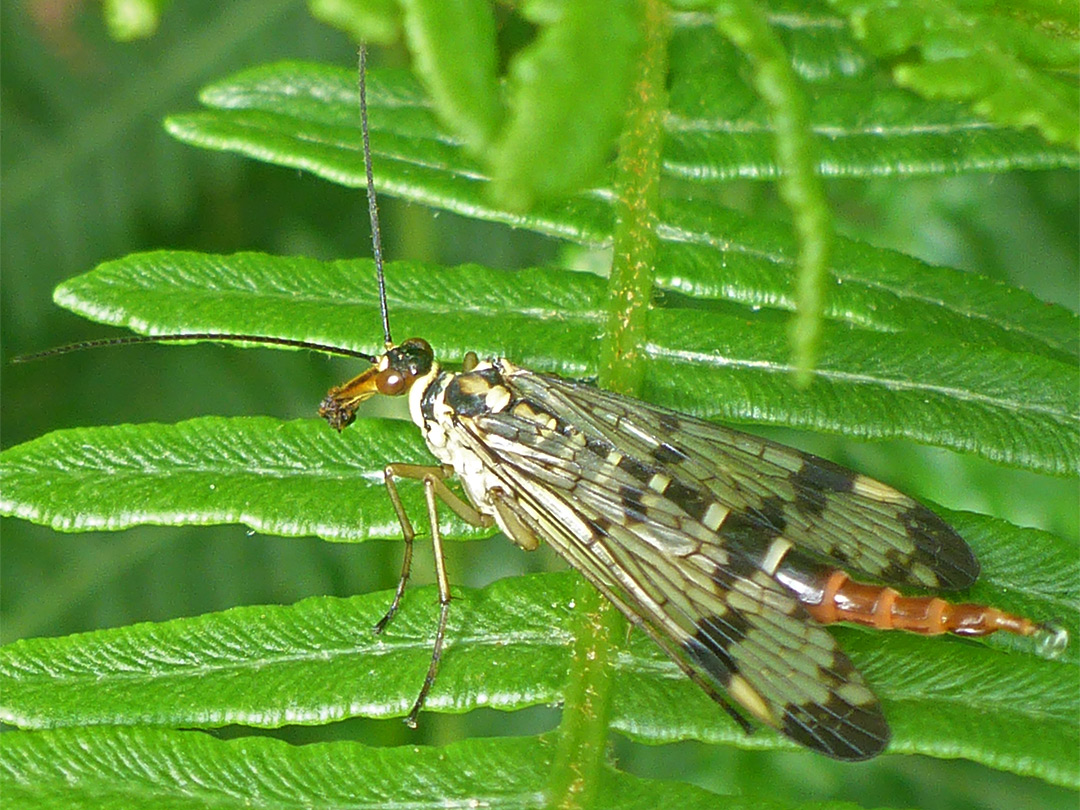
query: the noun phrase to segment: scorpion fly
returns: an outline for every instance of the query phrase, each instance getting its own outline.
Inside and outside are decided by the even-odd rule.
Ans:
[[[97,345],[206,339],[285,345],[364,359],[371,367],[326,394],[318,413],[339,432],[353,422],[359,404],[376,395],[407,398],[410,415],[438,465],[387,464],[384,484],[406,540],[402,572],[392,603],[374,630],[380,633],[398,610],[410,569],[414,530],[397,491],[399,478],[422,482],[432,536],[441,608],[428,672],[406,721],[414,726],[438,669],[451,599],[438,522],[439,501],[470,524],[501,529],[520,548],[531,551],[545,541],[647,635],[748,732],[752,725],[735,706],[804,747],[841,760],[867,760],[885,749],[891,734],[878,699],[824,625],[840,622],[932,635],[984,636],[1000,630],[1039,638],[1051,653],[1067,645],[1066,631],[986,606],[949,603],[937,596],[902,596],[893,586],[945,591],[968,588],[979,576],[979,563],[965,541],[934,512],[889,486],[800,450],[554,375],[527,370],[502,357],[481,361],[470,351],[460,373],[441,368],[428,342],[416,337],[395,344],[390,333],[366,114],[365,51],[361,47],[359,88],[364,160],[385,349],[379,356],[302,341],[261,336],[200,333],[94,341],[41,353],[50,354]],[[449,488],[450,478],[459,480],[465,499]]]
[[[364,49],[360,53],[360,102],[368,199],[386,350],[359,376],[329,391],[318,411],[339,432],[351,423],[360,403],[375,395],[407,397],[410,415],[440,465],[387,465],[383,476],[406,541],[404,567],[393,601],[378,631],[395,615],[408,575],[414,531],[396,490],[397,478],[423,482],[435,554],[441,609],[429,673],[406,721],[413,725],[438,669],[450,598],[438,527],[437,500],[471,524],[498,528],[525,551],[547,542],[745,727],[749,724],[724,698],[725,694],[755,718],[810,749],[844,760],[861,760],[880,754],[891,736],[879,702],[824,625],[841,621],[926,634],[986,635],[1001,630],[1027,636],[1041,634],[1050,647],[1066,644],[1065,632],[987,606],[949,603],[936,596],[902,597],[891,585],[931,589],[964,589],[976,581],[980,565],[963,539],[935,513],[893,488],[796,449],[584,384],[523,368],[502,357],[482,362],[469,352],[460,373],[442,369],[427,341],[416,337],[397,344],[390,337],[366,115]],[[460,481],[466,500],[447,487],[451,476]],[[870,584],[851,579],[848,570],[886,584]]]

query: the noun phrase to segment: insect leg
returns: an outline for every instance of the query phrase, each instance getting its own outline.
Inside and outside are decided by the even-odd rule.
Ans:
[[[400,475],[396,468],[402,465],[388,465],[384,470],[384,482],[390,499],[399,521],[405,546],[401,573],[392,602],[388,610],[376,624],[373,631],[380,635],[396,613],[403,595],[410,572],[412,559],[414,530],[402,503],[395,483],[394,478]],[[438,469],[433,466],[426,469]]]
[[[472,525],[487,527],[492,525],[492,519],[476,510],[446,486],[445,479],[451,472],[444,466],[389,464],[384,468],[384,482],[401,527],[405,546],[402,570],[392,603],[388,611],[375,625],[374,632],[380,634],[396,614],[405,590],[411,567],[413,544],[415,532],[401,501],[395,482],[396,477],[427,482],[430,478],[436,495],[463,520]],[[441,564],[441,558],[437,557],[437,565]]]
[[[420,692],[405,720],[409,726],[415,728],[417,716],[435,680],[443,647],[451,597],[443,550],[441,533],[439,529],[437,504],[440,499],[465,522],[482,527],[490,527],[495,522],[491,516],[480,512],[448,488],[445,480],[452,472],[452,468],[445,466],[390,464],[384,468],[384,482],[398,518],[406,545],[401,576],[390,608],[375,626],[375,633],[381,633],[396,613],[405,589],[411,567],[414,530],[402,503],[395,482],[396,478],[420,480],[424,485],[429,524],[431,529],[437,580],[439,591],[440,614],[429,668]]]
[[[486,528],[494,526],[492,517],[482,513],[455,493],[446,485],[445,480],[453,474],[453,468],[448,465],[435,466],[431,465],[415,465],[394,463],[387,465],[383,473],[387,477],[426,481],[430,478],[438,499],[442,501],[460,518],[471,525]],[[400,500],[395,508],[400,510]],[[403,512],[399,511],[399,519]]]
[[[525,551],[533,551],[539,548],[540,542],[539,537],[533,529],[529,527],[526,515],[517,500],[501,489],[496,488],[489,491],[488,495],[501,520],[501,524],[512,541]]]
[[[428,671],[420,691],[404,722],[411,728],[417,727],[417,717],[436,678],[443,647],[451,597],[438,521],[437,502],[437,484],[445,488],[445,482],[429,475],[424,477],[425,496],[432,537],[433,548],[439,594],[440,613]]]

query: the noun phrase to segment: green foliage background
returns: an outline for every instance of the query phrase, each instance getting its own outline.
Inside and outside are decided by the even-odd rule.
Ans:
[[[2,443],[6,448],[64,426],[173,421],[205,414],[308,417],[326,388],[349,373],[348,364],[279,352],[247,352],[211,347],[149,347],[66,357],[12,370],[9,356],[110,332],[57,309],[49,303],[53,286],[110,258],[157,247],[227,252],[247,249],[328,259],[367,254],[366,213],[361,194],[300,173],[179,145],[160,129],[163,116],[192,107],[198,88],[237,70],[287,57],[351,65],[355,50],[348,38],[314,22],[297,3],[176,4],[157,38],[123,46],[110,41],[93,15],[47,20],[35,3],[5,9],[2,22],[3,123],[0,360],[3,364]],[[2,641],[195,615],[239,605],[290,604],[308,595],[365,593],[393,586],[399,563],[399,544],[337,545],[309,539],[250,536],[243,528],[136,529],[120,534],[63,535],[10,519],[4,521],[0,591]],[[843,231],[941,264],[976,269],[1074,309],[1078,300],[1077,174],[1060,171],[927,179],[830,181],[828,189]],[[746,751],[688,743],[651,748],[616,741],[620,767],[640,775],[685,779],[717,790],[794,801],[810,799],[851,800],[863,806],[981,807],[1073,806],[1075,794],[966,763],[890,756],[855,770],[807,754]],[[899,442],[868,445],[787,433],[782,436],[902,487],[961,508],[987,511],[1074,539],[1077,533],[1075,480],[1053,480]],[[451,264],[471,260],[497,267],[525,267],[566,259],[557,244],[530,234],[384,201],[383,222],[389,256]],[[557,722],[556,710],[539,707],[507,715],[483,709],[464,716],[426,714],[419,732],[409,732],[394,721],[349,721],[325,727],[285,729],[274,734],[294,742],[340,738],[389,745],[535,733]],[[455,583],[478,586],[513,572],[560,567],[548,554],[524,555],[505,543],[453,544],[451,566]],[[718,191],[723,201],[755,214],[783,214],[767,185],[734,180]],[[404,64],[401,51],[387,51],[380,58]]]

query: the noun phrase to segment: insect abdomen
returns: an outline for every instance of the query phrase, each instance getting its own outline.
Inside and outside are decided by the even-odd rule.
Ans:
[[[971,603],[953,604],[934,596],[904,596],[891,587],[852,580],[844,571],[823,566],[801,564],[796,558],[783,561],[776,573],[777,578],[795,593],[810,615],[820,623],[850,622],[884,630],[899,629],[926,635],[951,634],[970,636],[984,636],[1002,630],[1024,636],[1031,636],[1043,630],[1042,625],[991,607]]]

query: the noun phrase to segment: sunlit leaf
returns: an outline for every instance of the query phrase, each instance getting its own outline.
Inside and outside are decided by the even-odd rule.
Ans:
[[[554,753],[551,741],[540,738],[469,739],[439,747],[376,748],[348,741],[294,747],[276,739],[252,737],[223,741],[199,732],[120,728],[84,728],[31,733],[6,733],[0,740],[0,788],[11,805],[45,808],[129,808],[190,807],[305,808],[315,806],[407,806],[420,809],[486,803],[503,808],[542,808],[547,774]],[[676,806],[690,810],[715,808],[718,795],[678,782],[641,779],[608,767],[602,770],[596,809],[643,810]],[[809,805],[753,802],[726,806],[792,810]],[[813,804],[814,810],[844,810],[853,806],[843,803]]]

